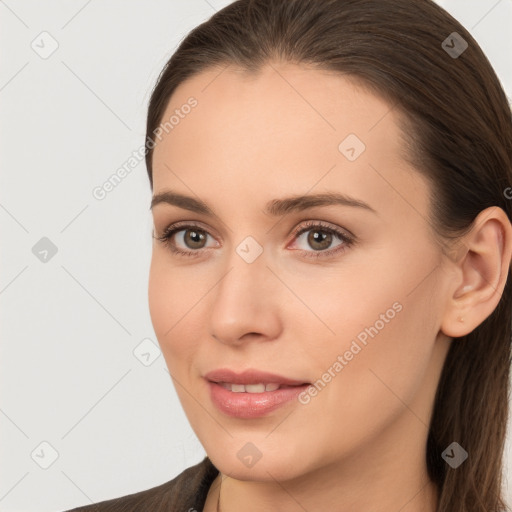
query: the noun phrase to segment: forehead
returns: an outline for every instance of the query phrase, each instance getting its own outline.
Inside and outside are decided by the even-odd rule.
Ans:
[[[207,130],[212,127],[214,132],[236,131],[241,125],[247,131],[261,129],[260,136],[275,134],[279,129],[294,127],[293,133],[309,135],[319,132],[322,136],[331,134],[339,137],[348,129],[364,134],[386,118],[385,131],[396,130],[394,115],[387,116],[391,109],[390,104],[361,86],[362,82],[348,76],[328,71],[286,63],[268,63],[257,72],[251,72],[229,65],[204,71],[183,82],[175,89],[163,116],[163,123],[182,109],[193,96],[198,102],[186,124],[193,125],[196,130],[199,124],[204,128],[203,133],[208,134]],[[179,135],[180,130],[173,129],[169,136]],[[297,121],[305,121],[301,126]]]
[[[388,102],[372,93],[347,76],[291,64],[273,63],[265,66],[257,73],[250,73],[231,66],[205,71],[183,82],[174,92],[163,116],[162,123],[174,116],[180,120],[156,144],[153,156],[154,191],[168,186],[185,191],[177,176],[186,179],[191,188],[204,196],[210,190],[237,185],[240,191],[264,192],[272,188],[274,198],[281,193],[304,193],[317,183],[322,187],[347,188],[346,192],[363,194],[369,201],[382,193],[386,183],[379,173],[402,184],[406,195],[411,192],[406,182],[417,189],[419,176],[410,172],[410,165],[403,158],[404,145],[397,115]],[[197,102],[193,108],[184,108],[192,97]],[[357,159],[349,159],[355,152]],[[400,171],[408,176],[397,176]]]

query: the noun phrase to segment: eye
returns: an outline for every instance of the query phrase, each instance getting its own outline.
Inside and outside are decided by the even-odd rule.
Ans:
[[[205,248],[204,244],[209,234],[198,226],[187,224],[173,224],[165,229],[163,234],[158,237],[152,237],[160,241],[170,248],[171,252],[180,255],[192,257],[196,257],[200,254],[200,250]],[[186,247],[190,247],[192,250],[180,249],[173,240],[174,236]],[[181,235],[177,236],[179,233],[183,233]]]
[[[344,251],[355,243],[354,237],[343,232],[337,228],[331,227],[319,221],[310,221],[300,227],[294,232],[294,236],[298,241],[302,235],[309,232],[309,234],[303,241],[307,247],[313,248],[313,252],[306,249],[300,249],[305,253],[304,256],[310,258],[329,257]],[[337,239],[341,242],[333,248],[330,248],[332,243]]]
[[[332,227],[319,221],[310,221],[295,230],[293,234],[295,239],[299,239],[304,233],[311,232],[305,239],[306,246],[312,247],[313,251],[305,249],[300,250],[306,258],[311,258],[328,257],[342,252],[355,243],[355,237],[344,232],[337,228]],[[173,224],[165,229],[164,233],[158,237],[153,237],[168,246],[173,253],[181,256],[194,257],[201,255],[203,249],[210,249],[204,245],[208,237],[211,236],[207,231],[196,225],[192,224]],[[329,248],[336,239],[341,242],[333,248]],[[172,239],[174,238],[178,239],[178,244]],[[184,249],[179,247],[180,242]]]

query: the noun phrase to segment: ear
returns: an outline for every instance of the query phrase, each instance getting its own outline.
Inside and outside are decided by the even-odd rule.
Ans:
[[[472,230],[457,241],[457,251],[451,251],[450,264],[453,268],[452,282],[449,288],[450,293],[441,326],[441,331],[446,335],[453,338],[462,337],[474,330],[494,311],[500,300],[511,268],[512,256],[512,225],[503,209],[496,207],[489,207],[481,212],[474,220]]]

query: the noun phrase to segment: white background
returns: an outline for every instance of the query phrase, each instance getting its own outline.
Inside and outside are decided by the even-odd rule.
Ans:
[[[0,511],[58,511],[140,491],[164,483],[206,455],[186,420],[161,354],[147,367],[132,352],[147,337],[156,345],[147,303],[147,285],[151,246],[150,186],[143,161],[102,201],[93,198],[92,189],[103,184],[144,142],[147,101],[159,72],[182,38],[194,27],[227,4],[230,0],[72,0],[0,0],[0,37],[2,46],[0,78],[1,162],[0,207],[1,244],[0,303],[2,333],[0,359],[0,428],[1,432]],[[512,90],[512,0],[447,0],[439,2],[471,31],[492,62],[510,98]],[[30,46],[46,30],[59,45],[51,56],[43,60]],[[31,249],[44,236],[57,247],[57,253],[45,263],[36,258]],[[49,443],[59,456],[46,470],[39,465],[51,462],[52,449],[41,442]],[[510,447],[507,443],[507,476]],[[512,491],[506,484],[509,502]]]

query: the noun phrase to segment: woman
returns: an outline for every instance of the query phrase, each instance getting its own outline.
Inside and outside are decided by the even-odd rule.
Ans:
[[[148,106],[146,163],[153,196],[154,241],[149,283],[149,305],[153,326],[186,416],[209,457],[160,486],[78,509],[74,511],[257,511],[370,510],[412,512],[487,512],[507,509],[501,493],[501,475],[508,406],[512,304],[510,273],[512,254],[512,127],[510,107],[493,69],[472,36],[455,20],[431,0],[237,0],[188,34],[161,73]]]

